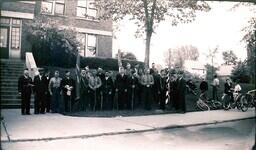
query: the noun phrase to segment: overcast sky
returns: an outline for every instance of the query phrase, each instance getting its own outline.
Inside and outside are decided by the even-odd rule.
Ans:
[[[165,65],[164,60],[164,52],[168,50],[169,48],[173,48],[184,45],[192,45],[198,48],[200,54],[199,61],[205,64],[210,61],[205,57],[209,49],[213,49],[218,46],[219,50],[217,56],[215,60],[216,64],[220,64],[223,62],[222,57],[222,51],[233,50],[240,60],[244,60],[246,57],[246,52],[245,43],[241,42],[241,40],[244,34],[241,29],[248,25],[248,21],[251,17],[256,15],[245,6],[240,6],[235,9],[230,9],[237,3],[225,2],[209,2],[212,9],[208,12],[199,12],[196,19],[193,23],[185,24],[180,24],[175,27],[171,26],[170,22],[166,21],[162,22],[156,29],[152,37],[151,48],[150,63],[154,62],[158,64]],[[127,20],[123,20],[120,24],[120,30],[115,33],[116,38],[113,42],[113,56],[116,54],[118,49],[134,53],[139,60],[144,61],[145,51],[145,40],[142,38],[135,38],[136,25],[132,22]]]

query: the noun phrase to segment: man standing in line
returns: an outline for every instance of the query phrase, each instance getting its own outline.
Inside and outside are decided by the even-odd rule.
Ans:
[[[167,78],[166,75],[165,70],[161,70],[160,74],[160,78],[159,80],[160,82],[158,91],[159,91],[160,107],[158,107],[162,110],[165,110],[166,106],[165,108],[166,103],[166,99],[167,85],[167,81],[166,83]]]
[[[70,76],[70,71],[66,71],[65,74],[64,80],[63,78],[61,82],[61,87],[63,95],[64,105],[64,111],[67,112],[68,112],[72,111],[72,106],[74,101],[75,93],[75,83],[74,78],[73,80]]]
[[[82,111],[86,111],[86,109],[88,105],[88,97],[87,99],[88,93],[88,75],[86,71],[87,70],[81,70],[80,86],[80,95],[81,107]]]
[[[97,74],[96,70],[93,70],[92,73],[89,73],[89,79],[88,84],[89,88],[88,92],[90,99],[90,106],[91,110],[96,111],[94,110],[99,109],[100,92],[100,88],[102,84],[102,82],[99,76],[97,76]]]
[[[212,84],[213,90],[213,100],[217,100],[218,102],[218,94],[219,82],[219,78],[218,80],[217,75],[214,75],[214,79]]]
[[[46,112],[49,113],[51,108],[51,96],[49,90],[47,90],[46,99]],[[45,74],[47,87],[47,89],[50,81],[50,71],[49,70],[45,70],[46,73]]]
[[[116,90],[116,94],[118,94],[118,108],[121,110],[125,108],[130,107],[128,101],[128,77],[129,76],[125,75],[125,71],[123,67],[120,67],[119,72],[116,76],[115,86]]]
[[[48,91],[48,87],[47,80],[44,74],[44,70],[45,69],[41,68],[39,70],[39,75],[35,76],[34,79],[34,87],[35,97],[34,108],[35,106],[34,112],[35,114],[39,114],[39,113],[43,114],[45,113],[46,103],[46,95]]]
[[[138,93],[139,79],[138,80],[137,76],[134,70],[131,71],[131,76],[128,77],[128,81],[129,85],[128,91],[129,103],[131,104],[131,108],[134,109],[134,108],[138,102],[138,96],[137,91]]]
[[[103,109],[112,110],[113,108],[113,97],[114,85],[113,80],[112,80],[110,71],[106,71],[105,77],[102,82],[103,96],[103,101],[102,105]]]
[[[150,73],[150,69],[146,69],[145,72],[146,73],[142,76],[141,81],[142,86],[143,84],[143,94],[144,104],[144,108],[147,110],[151,110],[152,106],[152,87],[154,84],[154,79],[152,75]]]
[[[177,91],[178,97],[177,95],[179,103],[179,108],[181,112],[186,113],[186,96],[185,98],[186,94],[186,82],[183,77],[184,72],[181,70],[179,71],[178,80],[177,89],[178,93]]]
[[[30,115],[30,101],[32,90],[32,80],[29,76],[29,73],[27,69],[24,70],[24,75],[20,76],[18,80],[18,91],[21,96],[21,114],[24,115]]]
[[[60,112],[61,95],[61,88],[60,86],[62,78],[59,77],[59,71],[55,71],[54,75],[55,76],[50,79],[48,87],[50,95],[51,95],[51,107],[52,113],[56,113]]]

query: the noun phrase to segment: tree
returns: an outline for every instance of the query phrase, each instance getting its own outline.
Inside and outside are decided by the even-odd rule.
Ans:
[[[238,59],[236,55],[235,55],[233,51],[229,50],[231,51],[225,51],[222,53],[225,66],[226,65],[236,65],[237,63],[237,59]]]
[[[215,72],[219,69],[218,68],[213,66],[209,64],[207,64],[206,66],[205,64],[206,72],[206,79],[209,80],[213,80],[213,75],[217,73]]]
[[[67,67],[75,66],[75,57],[78,51],[79,43],[76,38],[76,31],[69,29],[60,28],[57,21],[52,19],[49,17],[41,15],[34,19],[33,21],[26,25],[27,26],[28,26],[27,30],[29,34],[28,35],[27,37],[30,42],[32,46],[32,51],[35,58],[38,64],[45,65],[63,66],[63,65]]]
[[[136,61],[137,59],[135,55],[133,53],[129,52],[120,52],[120,55],[121,59],[134,60]],[[115,58],[119,58],[118,57],[117,55],[119,54],[116,54]]]
[[[174,26],[180,23],[186,23],[191,22],[195,19],[197,10],[203,11],[207,11],[210,9],[209,5],[205,2],[193,0],[111,0],[113,1],[105,0],[95,0],[97,9],[99,10],[99,19],[108,19],[112,18],[114,21],[118,21],[122,20],[125,16],[129,16],[131,20],[135,20],[135,24],[138,26],[137,34],[145,34],[146,39],[145,46],[145,63],[146,67],[149,67],[149,63],[150,49],[151,38],[155,28],[159,23],[167,18],[170,18]]]
[[[183,68],[183,67],[185,60],[194,60],[194,61],[198,60],[199,54],[198,50],[195,46],[189,45],[185,45],[187,46],[183,46],[173,49],[169,48],[167,52],[165,52],[165,61],[166,65],[170,68],[172,65],[172,67],[176,67]]]
[[[234,81],[238,80],[242,83],[250,83],[251,78],[250,77],[250,68],[246,63],[246,61],[242,62],[238,62],[237,64],[232,71],[231,75],[231,79]]]

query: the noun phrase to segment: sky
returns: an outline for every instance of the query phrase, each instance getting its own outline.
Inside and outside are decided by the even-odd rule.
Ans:
[[[198,48],[199,54],[200,54],[199,59],[200,63],[207,64],[211,60],[206,57],[210,49],[218,48],[218,52],[214,61],[215,66],[221,65],[223,62],[222,56],[222,52],[228,50],[233,50],[239,59],[240,60],[244,60],[247,54],[246,51],[245,43],[241,41],[244,34],[241,30],[247,25],[250,18],[256,15],[254,11],[254,14],[248,7],[244,6],[240,6],[234,9],[231,8],[237,3],[229,2],[209,2],[211,9],[209,12],[198,12],[196,19],[194,22],[187,24],[180,24],[177,26],[171,26],[171,22],[167,20],[160,23],[152,37],[151,46],[150,63],[154,62],[163,66],[165,66],[164,59],[164,52],[170,48],[174,48],[185,45],[192,45]],[[137,28],[135,24],[127,19],[123,19],[119,24],[119,30],[114,32],[115,37],[116,37],[113,41],[113,57],[117,52],[120,48],[122,51],[131,52],[135,54],[138,60],[144,61],[145,51],[145,42],[144,38],[135,38],[135,32]],[[253,9],[256,9],[256,7],[254,4]]]

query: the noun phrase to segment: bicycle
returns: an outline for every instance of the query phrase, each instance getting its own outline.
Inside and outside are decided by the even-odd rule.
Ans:
[[[223,104],[223,109],[226,110],[232,109],[236,108],[243,111],[244,112],[248,110],[247,103],[245,98],[241,92],[232,92],[234,99],[233,97],[233,101],[230,99],[232,99],[231,96],[225,93],[224,92],[222,98]]]
[[[204,111],[207,110],[207,111],[212,110],[221,109],[222,107],[222,103],[213,99],[208,99],[205,95],[205,93],[201,93],[197,102],[196,103],[198,108]]]
[[[256,103],[256,89],[252,90],[251,90],[247,92],[244,96],[245,100],[246,98],[247,106],[248,108],[252,108],[255,107]]]

